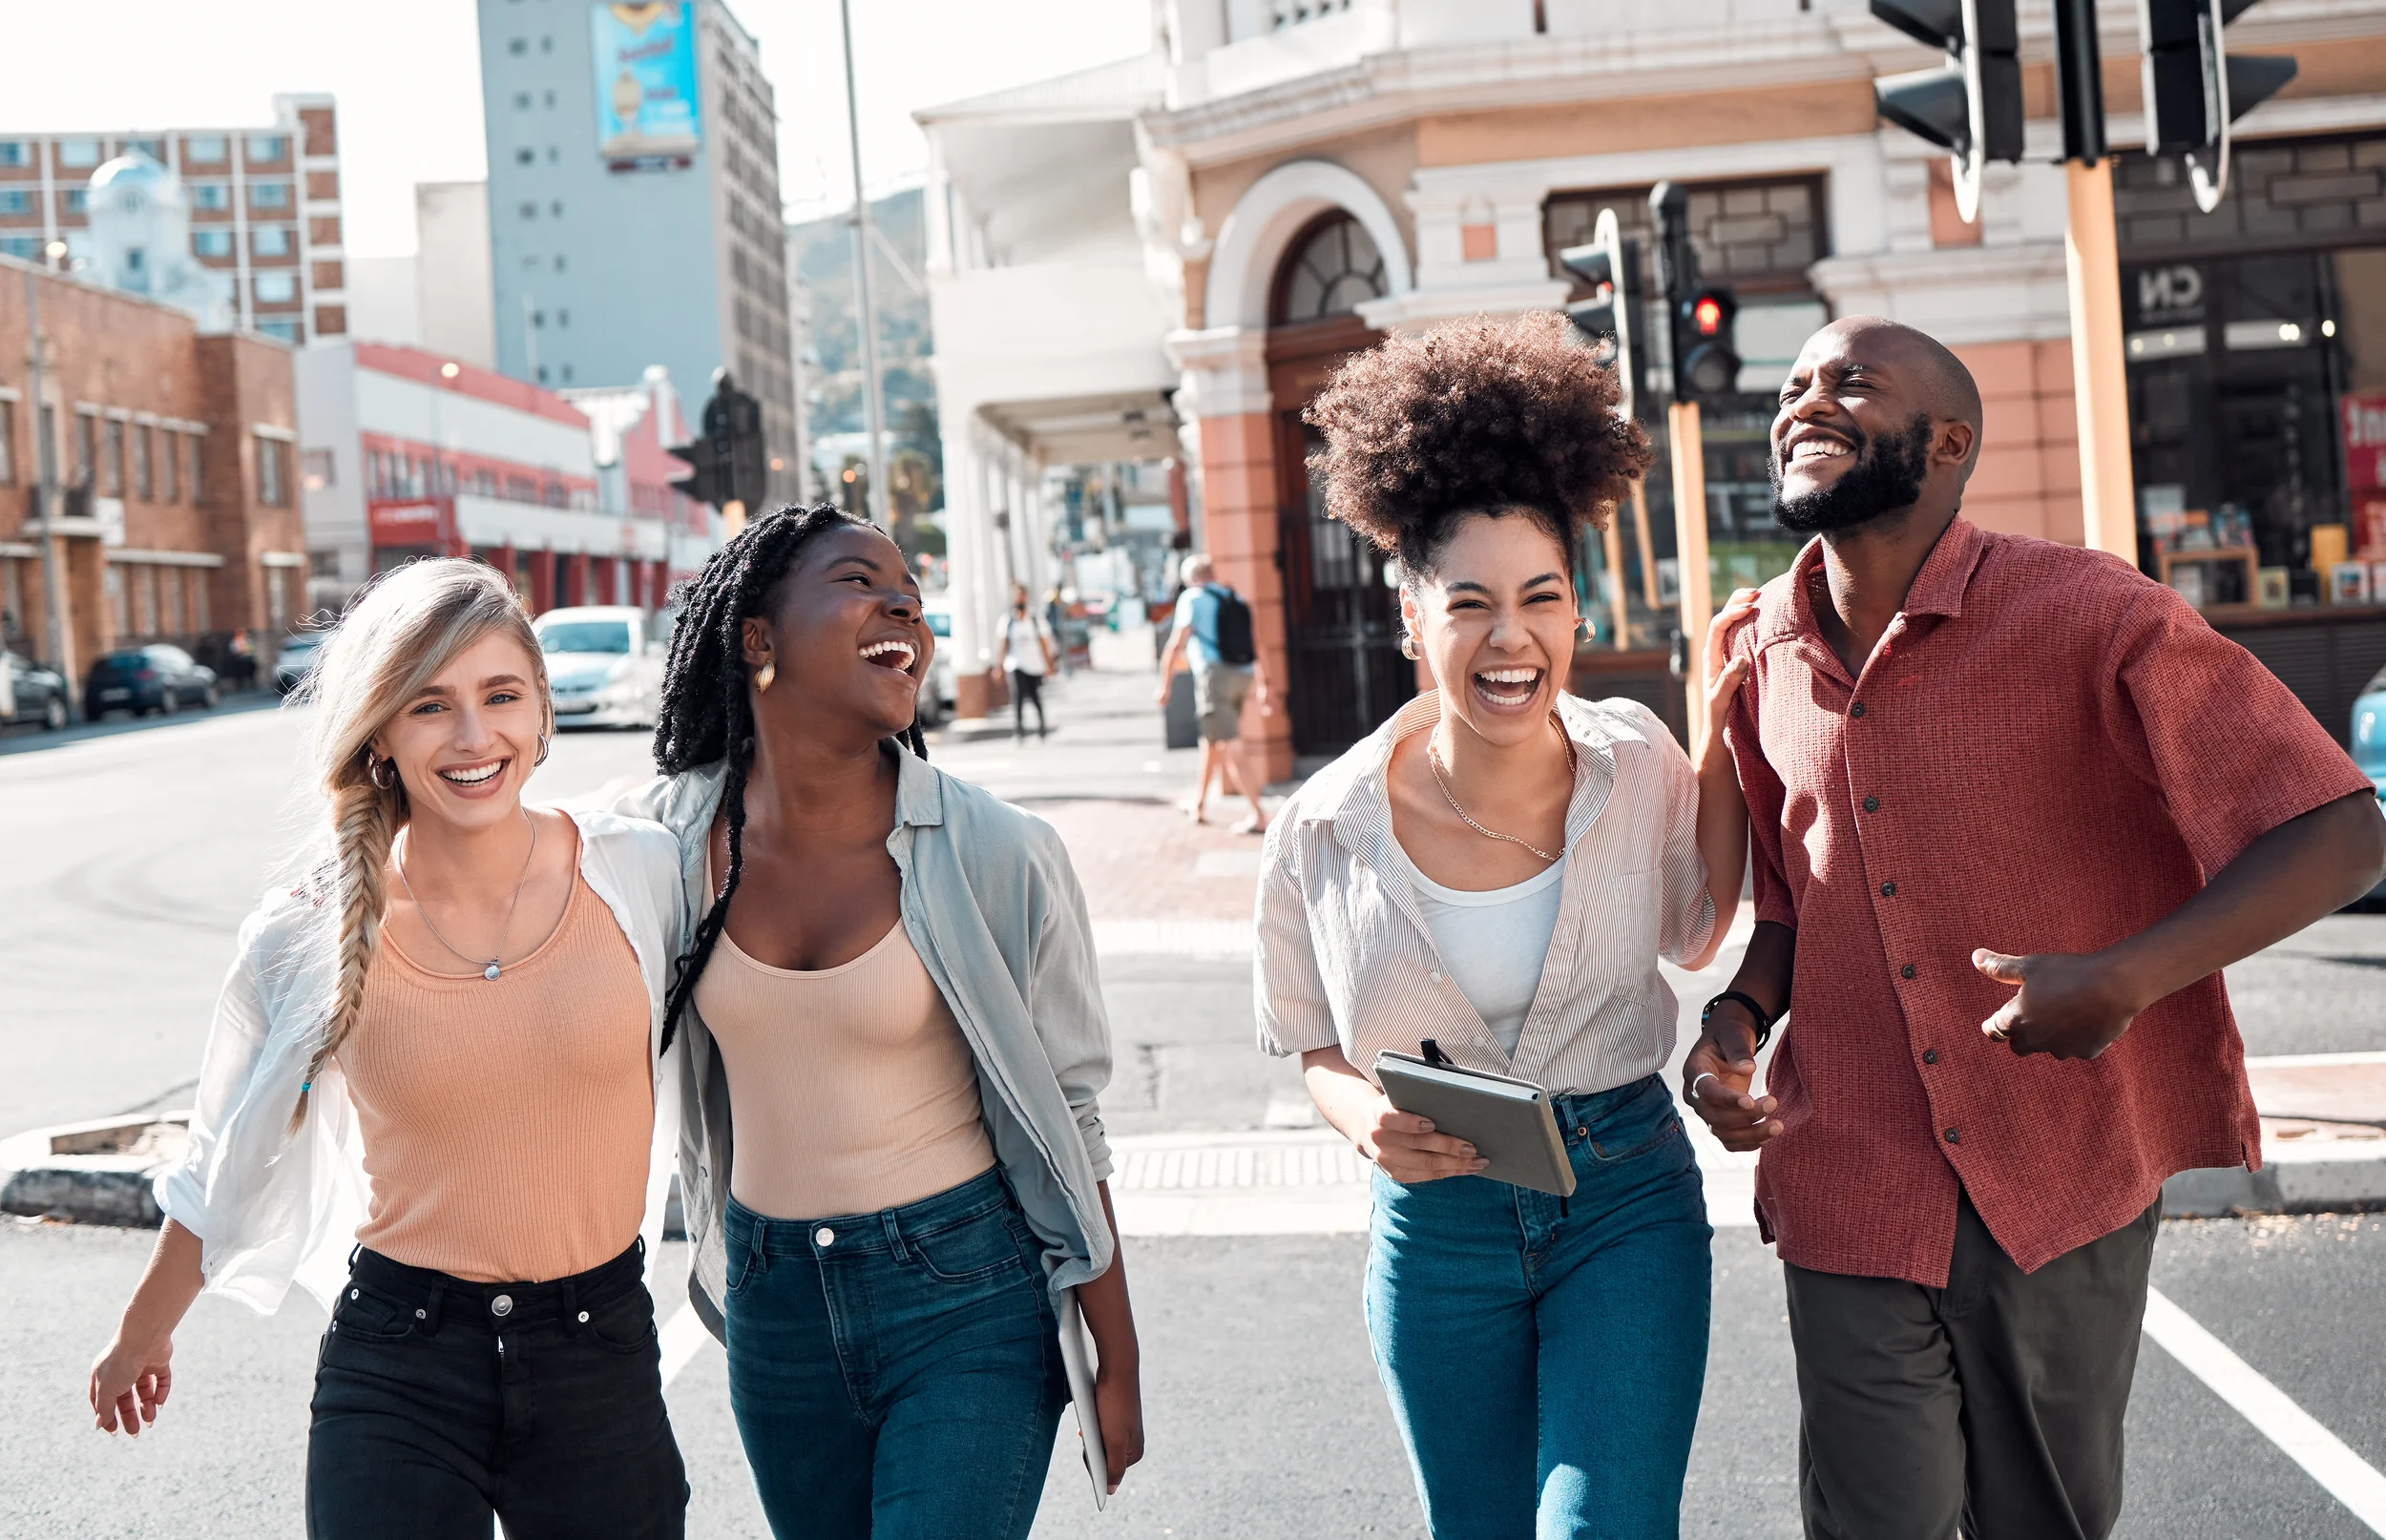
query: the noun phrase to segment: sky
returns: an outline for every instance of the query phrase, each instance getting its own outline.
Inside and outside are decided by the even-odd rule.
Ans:
[[[191,5],[190,0],[52,0],[6,6],[10,78],[0,96],[0,132],[122,131],[267,124],[276,92],[329,92],[339,100],[347,254],[362,259],[413,251],[412,184],[479,178],[486,174],[474,0],[415,0],[404,6],[350,0],[241,0],[234,8]],[[851,0],[866,184],[873,195],[921,176],[927,144],[908,114],[919,107],[990,92],[1140,52],[1148,45],[1152,0]],[[851,192],[837,0],[731,0],[731,10],[757,40],[779,104],[782,195],[791,216],[805,219],[846,205]],[[572,10],[587,0],[491,0],[509,9]]]

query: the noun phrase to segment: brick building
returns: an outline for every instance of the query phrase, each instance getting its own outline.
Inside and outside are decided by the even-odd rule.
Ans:
[[[77,683],[94,656],[120,645],[167,640],[207,656],[235,632],[252,631],[262,653],[303,612],[305,561],[300,528],[291,348],[255,334],[204,335],[185,312],[0,256],[0,612],[8,648],[54,666]],[[54,490],[50,510],[58,606],[58,648],[52,653],[36,505],[45,440]],[[27,319],[37,307],[43,366],[39,399],[31,386]]]
[[[271,124],[240,127],[106,133],[14,134],[0,126],[0,255],[61,267],[87,254],[87,186],[95,169],[120,154],[142,153],[180,177],[189,197],[192,253],[203,265],[231,277],[237,325],[293,343],[344,335],[347,329],[336,110],[328,94],[278,94]],[[52,242],[67,247],[61,261],[46,256]]]

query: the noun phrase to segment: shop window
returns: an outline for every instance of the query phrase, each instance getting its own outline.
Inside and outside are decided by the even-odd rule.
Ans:
[[[1355,218],[1336,211],[1321,218],[1296,239],[1277,278],[1271,320],[1273,325],[1296,324],[1353,313],[1359,305],[1388,292],[1383,260],[1374,242]]]

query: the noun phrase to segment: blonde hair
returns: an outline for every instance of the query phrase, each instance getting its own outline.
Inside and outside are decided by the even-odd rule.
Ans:
[[[318,897],[336,898],[335,986],[291,1120],[293,1131],[305,1120],[312,1083],[356,1025],[387,904],[385,871],[395,837],[410,817],[406,790],[391,767],[387,788],[375,783],[368,744],[406,704],[463,653],[493,634],[514,638],[530,657],[541,706],[542,733],[553,731],[553,710],[541,650],[519,600],[505,579],[485,564],[457,557],[411,562],[376,580],[362,593],[321,646],[316,666],[296,699],[315,708],[309,754],[328,818],[328,852],[316,867]]]

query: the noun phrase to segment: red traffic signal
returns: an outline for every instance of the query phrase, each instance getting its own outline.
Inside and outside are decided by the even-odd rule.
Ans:
[[[1714,295],[1701,295],[1693,305],[1693,324],[1701,337],[1714,337],[1722,328],[1725,320],[1724,307]]]

